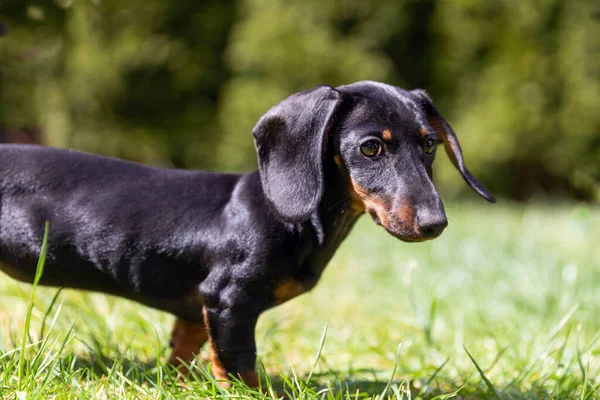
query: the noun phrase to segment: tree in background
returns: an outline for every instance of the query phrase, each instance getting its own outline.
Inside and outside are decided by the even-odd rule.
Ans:
[[[544,192],[600,200],[600,7],[591,0],[564,0],[484,2],[473,0],[372,1],[340,0],[325,2],[294,0],[182,1],[46,1],[33,5],[17,0],[3,0],[0,4],[0,18],[10,27],[10,35],[0,40],[0,68],[4,73],[0,95],[0,124],[12,129],[25,126],[41,126],[47,143],[99,152],[161,165],[246,171],[256,168],[250,129],[267,109],[291,93],[325,83],[336,85],[364,79],[380,80],[408,88],[425,87],[457,131],[471,169],[495,191],[520,199]],[[435,177],[448,192],[462,190],[460,178],[440,155]]]
[[[2,123],[14,127],[33,121],[43,125],[47,144],[72,147],[153,163],[180,166],[214,166],[214,141],[218,140],[219,129],[216,125],[217,101],[220,88],[228,73],[221,60],[233,18],[234,9],[232,3],[220,0],[171,2],[167,1],[131,1],[124,5],[119,1],[87,2],[50,2],[34,6],[17,0],[0,7],[0,19],[5,19],[11,25],[11,33],[0,50],[0,66],[5,72],[5,84],[2,89]]]
[[[539,188],[549,191],[567,190],[573,196],[599,199],[600,163],[600,36],[599,4],[591,1],[545,0],[540,2],[480,2],[476,1],[448,2],[437,8],[432,24],[438,37],[439,57],[436,72],[436,80],[443,83],[441,96],[445,109],[451,109],[455,128],[465,136],[464,147],[471,161],[487,174],[486,180],[494,182],[493,186],[524,200]]]

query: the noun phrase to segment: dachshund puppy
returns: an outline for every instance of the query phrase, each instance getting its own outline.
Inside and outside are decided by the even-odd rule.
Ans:
[[[467,171],[455,133],[422,90],[409,91],[381,83],[365,81],[338,87],[322,86],[292,95],[269,110],[258,122],[253,132],[260,170],[244,175],[157,168],[79,152],[31,145],[0,145],[0,268],[9,275],[24,282],[33,282],[46,220],[50,227],[46,266],[40,284],[101,292],[127,298],[173,314],[177,317],[172,336],[172,362],[191,361],[204,343],[209,340],[213,374],[226,387],[232,377],[239,377],[252,386],[257,386],[255,328],[259,314],[313,288],[331,258],[360,215],[366,212],[391,235],[410,243],[437,238],[448,224],[442,203],[432,182],[432,166],[440,141],[466,182],[487,201],[494,202],[493,196]]]

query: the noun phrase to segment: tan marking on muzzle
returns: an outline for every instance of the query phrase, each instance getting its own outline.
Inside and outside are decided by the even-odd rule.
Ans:
[[[355,195],[353,203],[356,204],[356,209],[362,212],[366,211],[371,213],[372,212],[376,214],[381,224],[385,227],[389,227],[388,212],[388,207],[386,202],[381,197],[374,195],[364,188],[359,185],[352,179],[351,180],[352,188]]]
[[[349,194],[351,198],[351,210],[358,214],[365,212],[365,208],[364,203],[362,199],[357,190],[358,186],[355,183],[351,178],[351,184],[348,190]]]
[[[411,205],[409,199],[404,198],[400,201],[400,205],[394,210],[394,214],[398,216],[403,227],[409,228],[413,231],[415,235],[419,235],[418,225],[417,227],[416,211]]]

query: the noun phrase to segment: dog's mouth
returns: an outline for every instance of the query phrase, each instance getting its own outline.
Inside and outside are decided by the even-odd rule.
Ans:
[[[369,211],[369,213],[376,225],[381,226],[383,226],[382,225],[381,221],[379,217],[375,211]]]
[[[419,235],[409,234],[397,233],[392,231],[388,229],[385,230],[393,236],[404,242],[409,243],[414,243],[423,242],[437,238],[439,234],[432,236]]]
[[[420,233],[414,229],[414,223],[408,225],[412,227],[406,227],[405,224],[398,224],[400,226],[396,228],[395,224],[389,222],[389,218],[384,221],[387,223],[382,223],[382,218],[374,211],[369,211],[369,214],[377,226],[382,226],[389,234],[402,241],[408,243],[417,243],[435,239],[435,238],[439,237],[442,232],[428,232]]]

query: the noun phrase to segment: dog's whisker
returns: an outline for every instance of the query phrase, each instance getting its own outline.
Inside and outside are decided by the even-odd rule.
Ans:
[[[342,203],[343,203],[351,199],[351,196],[348,196],[335,203],[327,209],[330,210],[331,210]]]

